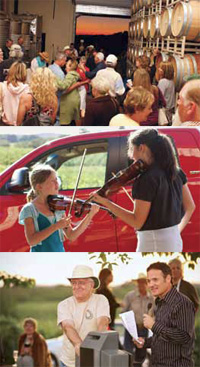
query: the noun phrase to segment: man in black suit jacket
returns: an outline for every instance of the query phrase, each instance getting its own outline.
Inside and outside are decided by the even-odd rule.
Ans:
[[[169,262],[169,263],[172,273],[172,277],[173,285],[176,286],[177,290],[187,296],[193,303],[195,307],[195,311],[197,312],[199,305],[199,298],[196,290],[194,286],[190,283],[184,280],[183,279],[183,267],[181,261],[178,259],[174,259]]]

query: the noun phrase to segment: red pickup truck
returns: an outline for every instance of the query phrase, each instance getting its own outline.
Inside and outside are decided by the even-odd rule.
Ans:
[[[115,131],[108,129],[106,131],[70,136],[58,139],[39,147],[19,160],[1,174],[0,195],[1,204],[0,217],[0,252],[30,251],[24,235],[24,228],[18,222],[19,213],[26,200],[26,193],[29,185],[28,178],[28,171],[37,163],[45,163],[53,166],[61,180],[60,194],[71,197],[73,193],[77,174],[84,149],[87,148],[87,153],[79,187],[75,197],[86,200],[90,193],[103,185],[112,175],[130,164],[127,157],[127,138],[131,130],[125,129],[119,129]],[[197,128],[161,128],[160,131],[170,136],[174,142],[175,152],[182,168],[187,175],[189,187],[196,205],[196,209],[190,221],[183,232],[183,250],[195,252],[200,250],[200,134]],[[136,235],[133,229],[118,218],[114,218],[101,209],[87,230],[73,244],[66,241],[65,246],[66,251],[109,251],[113,252],[136,251]],[[134,207],[131,201],[121,188],[118,193],[112,194],[112,200],[130,210]],[[125,187],[131,194],[131,185]],[[73,221],[81,220],[73,217]]]

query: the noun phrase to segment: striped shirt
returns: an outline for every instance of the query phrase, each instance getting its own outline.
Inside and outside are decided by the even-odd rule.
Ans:
[[[194,326],[195,312],[193,303],[189,299],[179,292],[173,287],[166,295],[163,299],[156,298],[155,322],[152,328],[153,336],[145,341],[145,348],[151,347],[152,351],[152,367],[193,367],[192,354],[194,343]]]

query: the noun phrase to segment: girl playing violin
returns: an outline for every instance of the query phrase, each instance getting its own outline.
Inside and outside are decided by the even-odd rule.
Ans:
[[[39,165],[34,168],[30,175],[31,189],[27,195],[27,203],[21,210],[19,218],[19,223],[25,225],[25,234],[27,241],[31,248],[31,252],[65,252],[63,244],[65,235],[71,241],[76,240],[86,229],[94,215],[99,211],[98,205],[91,206],[91,210],[77,227],[72,228],[70,218],[65,216],[65,211],[56,211],[53,213],[49,208],[47,201],[48,195],[58,195],[59,186],[56,172],[50,165]]]
[[[182,251],[182,240],[180,234],[188,222],[195,208],[195,206],[187,184],[186,174],[177,166],[171,142],[167,136],[158,133],[156,129],[143,129],[130,134],[129,141],[128,157],[137,161],[139,159],[148,165],[148,169],[136,178],[133,185],[132,194],[134,201],[134,211],[127,210],[117,205],[105,197],[101,197],[98,193],[93,193],[92,198],[97,202],[105,206],[125,222],[137,230],[137,239],[138,237],[137,251],[153,252],[154,251]]]

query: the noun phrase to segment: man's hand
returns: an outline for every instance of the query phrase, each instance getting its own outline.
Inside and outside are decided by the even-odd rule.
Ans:
[[[148,315],[149,314],[144,314],[143,317],[143,323],[145,327],[145,328],[149,329],[153,329],[152,328],[155,322],[154,318]]]
[[[140,349],[143,348],[145,341],[145,339],[140,337],[137,339],[137,340],[133,338],[133,340],[132,338],[133,342],[136,346],[136,347]]]

